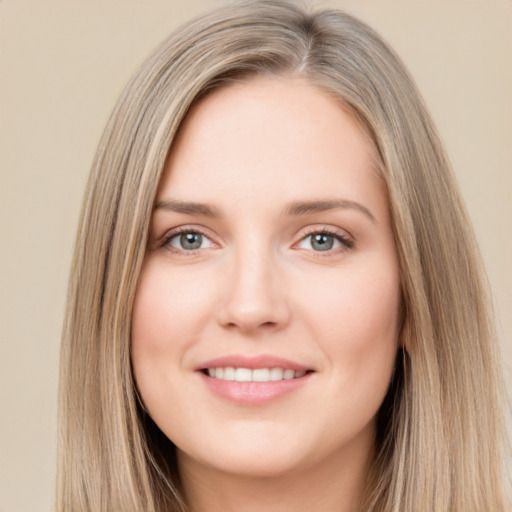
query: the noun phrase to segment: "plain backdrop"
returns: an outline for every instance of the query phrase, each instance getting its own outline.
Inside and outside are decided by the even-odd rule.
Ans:
[[[56,405],[60,334],[74,234],[86,178],[100,134],[120,91],[139,63],[175,26],[204,9],[219,4],[221,0],[104,0],[98,1],[76,0],[0,0],[0,208],[1,238],[0,329],[0,512],[48,512],[53,509],[56,454]],[[512,0],[435,0],[315,1],[310,3],[340,7],[359,16],[378,30],[402,56],[421,88],[449,152],[474,224],[492,284],[507,374],[512,362]]]

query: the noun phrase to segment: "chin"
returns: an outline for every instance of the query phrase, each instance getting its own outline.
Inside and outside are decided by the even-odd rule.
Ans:
[[[303,469],[311,463],[314,456],[314,451],[308,449],[306,443],[285,437],[266,434],[262,432],[245,433],[248,435],[237,436],[231,435],[222,440],[209,437],[209,442],[207,447],[195,444],[194,449],[188,450],[177,449],[178,464],[200,465],[222,473],[255,478],[275,477]]]
[[[267,454],[263,453],[254,454],[252,450],[245,452],[241,449],[234,453],[228,453],[224,452],[220,453],[215,457],[209,456],[205,458],[195,458],[178,450],[178,462],[180,466],[184,463],[188,463],[192,465],[198,464],[204,467],[209,467],[211,470],[236,477],[259,478],[263,479],[268,478],[273,478],[293,473],[303,468],[300,460],[295,456],[275,451]]]

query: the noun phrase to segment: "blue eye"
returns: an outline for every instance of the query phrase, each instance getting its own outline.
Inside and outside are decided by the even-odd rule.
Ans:
[[[321,231],[312,233],[303,238],[298,245],[298,248],[310,250],[317,252],[325,252],[339,249],[344,247],[346,248],[350,248],[354,245],[352,241],[338,234],[333,234]]]
[[[169,246],[174,249],[184,251],[192,251],[212,247],[213,244],[209,238],[199,232],[190,230],[191,231],[183,231],[173,234],[167,238],[164,244]]]
[[[334,237],[330,235],[322,233],[316,233],[318,234],[310,235],[311,245],[314,250],[319,251],[324,251],[331,250],[334,246],[336,241]]]

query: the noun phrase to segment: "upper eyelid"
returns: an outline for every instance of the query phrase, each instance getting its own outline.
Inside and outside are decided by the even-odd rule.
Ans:
[[[209,234],[209,230],[201,226],[193,225],[185,225],[179,226],[166,230],[161,239],[164,241],[179,234],[186,233],[197,233],[202,235],[210,239],[213,237]]]
[[[300,235],[292,245],[295,245],[312,234],[323,233],[333,236],[345,241],[355,242],[354,237],[346,230],[338,227],[326,225],[313,225],[302,228]],[[165,232],[159,239],[159,243],[164,244],[166,243],[172,238],[182,233],[197,233],[202,235],[209,239],[214,245],[221,245],[216,239],[217,237],[205,226],[191,224],[193,225],[183,225],[175,227],[165,231]]]
[[[307,250],[316,256],[323,257],[327,257],[337,253],[338,253],[355,248],[356,242],[354,236],[347,231],[341,228],[327,225],[323,225],[319,226],[309,226],[297,241],[293,245],[294,248],[313,234],[326,234],[337,239],[338,241],[343,247],[336,249],[328,250],[322,253],[321,251]]]
[[[163,235],[156,240],[154,246],[156,248],[166,248],[175,252],[186,252],[192,254],[203,249],[198,249],[186,251],[171,246],[170,241],[177,236],[184,233],[196,233],[201,235],[208,239],[214,246],[219,246],[218,242],[215,241],[214,237],[210,235],[207,229],[196,225],[191,226],[189,225],[182,225],[166,230]]]
[[[324,233],[353,241],[355,240],[354,236],[348,231],[342,228],[325,225],[318,225],[316,226],[308,226],[302,234],[300,240],[312,234],[320,233]]]

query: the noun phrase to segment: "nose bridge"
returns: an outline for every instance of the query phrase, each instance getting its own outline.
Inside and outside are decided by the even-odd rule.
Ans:
[[[287,322],[289,314],[285,291],[281,285],[282,281],[279,262],[276,254],[268,244],[263,243],[261,239],[253,239],[250,243],[246,243],[234,250],[233,256],[230,267],[225,274],[226,294],[224,302],[221,307],[221,321],[224,325],[237,326],[244,331],[250,331],[262,327],[278,327],[283,325]]]

